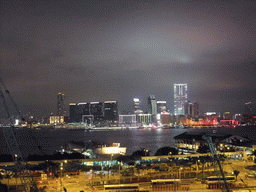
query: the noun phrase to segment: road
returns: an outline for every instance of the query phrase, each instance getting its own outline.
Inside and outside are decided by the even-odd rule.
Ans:
[[[99,177],[94,177],[90,181],[91,175],[90,171],[86,173],[81,173],[80,175],[76,175],[68,177],[65,176],[60,179],[54,179],[49,178],[42,183],[37,186],[42,187],[46,186],[46,192],[57,192],[64,191],[64,186],[67,190],[67,192],[81,192],[79,191],[90,192],[95,191],[96,188],[98,192],[103,191],[103,183],[101,182],[101,185],[94,186],[95,188],[91,187],[92,181],[102,181]],[[252,165],[255,163],[251,162],[239,161],[231,160],[233,161],[226,161],[222,166],[224,171],[231,173],[235,170],[237,170],[240,172],[237,178],[237,183],[245,184],[250,187],[251,192],[256,191],[256,178],[248,178],[244,176],[248,170],[244,169],[248,165]],[[206,184],[202,184],[199,182],[194,180],[190,180],[187,182],[191,184],[189,186],[189,190],[194,192],[199,191],[209,191],[214,192],[221,191],[220,189],[218,190],[210,189],[206,189]],[[20,179],[13,178],[11,179],[3,179],[1,182],[5,184],[14,185],[20,185]],[[140,187],[145,190],[152,191],[150,182],[143,182],[145,183],[140,183]],[[119,175],[110,175],[109,178],[116,181],[116,183],[119,183]],[[249,191],[246,187],[241,187],[241,189]],[[103,178],[104,179],[108,179],[108,175]],[[37,180],[41,180],[38,176]],[[232,189],[237,191],[239,189]],[[148,175],[145,172],[144,175]]]

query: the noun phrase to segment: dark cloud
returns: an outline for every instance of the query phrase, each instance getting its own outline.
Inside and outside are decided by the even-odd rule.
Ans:
[[[87,1],[17,1],[7,0],[1,2],[1,64],[0,68],[1,76],[12,93],[14,98],[24,111],[47,115],[56,111],[56,96],[58,92],[66,93],[67,104],[71,102],[115,100],[119,101],[120,111],[127,112],[132,109],[132,97],[139,97],[145,104],[147,95],[153,93],[160,100],[167,100],[169,107],[173,108],[173,83],[188,83],[188,95],[190,100],[198,100],[203,111],[220,111],[243,112],[245,102],[250,101],[255,102],[256,81],[255,74],[255,52],[256,48],[255,21],[256,15],[254,1],[230,1],[226,0],[212,1]]]

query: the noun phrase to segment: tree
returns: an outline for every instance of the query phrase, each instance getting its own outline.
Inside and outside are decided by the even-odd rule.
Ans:
[[[200,153],[208,153],[210,151],[209,146],[205,144],[201,144],[198,149],[197,152]]]
[[[8,188],[7,185],[3,184],[0,182],[0,192],[8,192]]]
[[[234,170],[234,173],[236,177],[236,181],[237,179],[238,174],[239,176],[240,171],[236,170]]]
[[[116,160],[120,162],[127,163],[130,161],[131,161],[131,156],[127,155],[121,155],[117,157]]]
[[[136,159],[140,159],[142,155],[143,156],[149,156],[149,151],[147,149],[143,148],[140,150],[136,150],[138,151],[133,152],[132,157]]]
[[[155,156],[162,156],[169,155],[171,153],[173,155],[177,155],[178,154],[178,150],[176,148],[166,147],[168,146],[160,148],[156,151]]]

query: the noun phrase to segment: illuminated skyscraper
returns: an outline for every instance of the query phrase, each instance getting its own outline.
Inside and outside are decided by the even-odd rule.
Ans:
[[[199,106],[198,102],[186,102],[185,105],[185,115],[188,117],[198,117],[199,115]]]
[[[140,108],[140,100],[138,98],[134,98],[133,100],[134,108],[134,114],[138,114],[143,113],[141,109]]]
[[[65,94],[59,93],[58,92],[57,101],[57,116],[64,116],[65,114],[64,115],[65,111],[65,103],[64,105],[65,99]]]
[[[94,121],[97,123],[102,121],[104,117],[104,115],[103,102],[90,102],[90,114],[94,116]]]
[[[70,122],[73,123],[82,121],[80,119],[80,115],[77,109],[78,108],[76,103],[70,103],[69,106]]]
[[[174,115],[185,115],[185,104],[187,101],[187,84],[174,84]]]
[[[161,112],[166,112],[167,111],[166,102],[167,101],[157,101],[157,114],[161,114]]]
[[[118,121],[118,103],[115,101],[105,101],[104,104],[104,119],[109,122],[112,122],[113,123]]]
[[[150,94],[152,95],[149,95],[148,100],[148,113],[151,114],[151,122],[156,123],[157,107],[156,99],[154,95]]]
[[[79,113],[81,114],[79,115],[90,115],[90,104],[86,102],[82,102],[77,104]]]
[[[154,95],[149,95],[148,100],[148,108],[149,114],[156,115],[157,113],[157,104],[156,99]]]

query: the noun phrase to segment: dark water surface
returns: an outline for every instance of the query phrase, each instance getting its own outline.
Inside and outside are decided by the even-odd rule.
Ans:
[[[53,150],[60,149],[62,145],[64,147],[66,142],[71,141],[83,141],[88,142],[89,140],[93,141],[97,141],[105,143],[121,143],[121,146],[127,147],[127,154],[132,154],[132,152],[144,148],[151,150],[150,155],[154,155],[157,149],[161,147],[168,146],[174,147],[175,140],[173,138],[177,135],[187,131],[188,132],[208,132],[212,133],[216,129],[210,128],[204,128],[202,129],[166,129],[158,130],[150,129],[131,129],[115,130],[93,131],[82,131],[56,130],[41,130],[21,129],[15,130],[15,134],[23,155],[26,156],[29,154],[42,154],[42,152],[46,154],[51,154],[55,151]],[[216,133],[223,134],[234,134],[248,137],[255,140],[256,132],[256,127],[240,127],[235,129],[226,129],[218,128]],[[1,131],[0,139],[0,153],[9,153]],[[37,146],[41,146],[42,150],[41,153]]]

